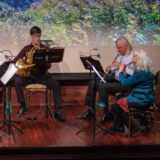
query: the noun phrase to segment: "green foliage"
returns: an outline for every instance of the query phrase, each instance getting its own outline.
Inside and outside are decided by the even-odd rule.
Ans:
[[[113,43],[115,39],[121,35],[128,37],[133,40],[133,43],[138,43],[148,44],[147,39],[151,39],[151,44],[159,44],[159,37],[157,33],[159,33],[160,17],[160,5],[158,0],[153,1],[151,0],[43,0],[43,3],[35,8],[31,8],[27,10],[23,13],[16,13],[11,17],[9,17],[6,21],[6,17],[2,17],[4,22],[8,24],[11,28],[17,26],[20,31],[24,32],[25,28],[29,27],[33,25],[37,25],[41,27],[43,31],[43,37],[54,40],[55,44],[64,45],[73,45],[71,44],[80,45],[89,45],[93,44],[98,45],[105,45],[109,43]],[[131,14],[136,19],[133,25],[132,20],[128,20]]]
[[[102,27],[112,28],[113,32],[110,31],[109,34],[113,34],[117,31],[117,35],[110,36],[113,38],[119,35],[123,34],[127,34],[128,26],[129,22],[128,21],[128,16],[131,12],[137,19],[138,29],[137,27],[138,35],[144,34],[140,38],[148,36],[148,31],[155,31],[155,26],[159,24],[160,15],[159,10],[159,3],[152,3],[148,1],[142,0],[138,0],[130,1],[132,0],[124,1],[110,1],[105,0],[101,1],[93,1],[88,5],[85,0],[81,1],[77,0],[46,0],[41,4],[40,10],[44,10],[46,11],[44,16],[47,16],[50,20],[50,24],[55,25],[65,26],[69,31],[65,31],[64,37],[69,33],[70,37],[71,38],[63,38],[67,40],[63,43],[71,43],[68,39],[75,41],[80,44],[84,42],[82,38],[82,34],[76,34],[78,33],[73,34],[73,31],[71,27],[74,24],[79,24],[82,31],[89,35],[89,40],[91,37],[89,29],[84,28],[83,26],[88,20],[91,26],[90,30],[95,30],[94,28],[98,29],[97,34],[98,38]],[[34,14],[36,20],[37,20],[43,17],[43,13],[37,11],[37,14]],[[85,16],[91,16],[91,19],[85,19]],[[103,33],[107,36],[108,30]],[[64,32],[63,26],[61,31]],[[105,40],[107,38],[99,38]],[[131,36],[130,34],[126,36]],[[137,39],[138,42],[139,35]],[[157,22],[157,24],[154,23]],[[105,42],[102,43],[105,44]]]
[[[157,35],[154,35],[155,40],[153,40],[153,45],[159,45],[160,47],[160,35],[156,34]]]

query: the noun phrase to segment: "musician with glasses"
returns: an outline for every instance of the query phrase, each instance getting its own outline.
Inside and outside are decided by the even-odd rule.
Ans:
[[[113,94],[121,92],[126,92],[130,91],[130,87],[127,87],[123,86],[119,80],[119,71],[118,71],[120,64],[128,64],[132,62],[132,57],[133,53],[132,51],[132,47],[129,42],[126,38],[122,36],[116,40],[115,45],[118,52],[118,54],[111,66],[107,66],[106,69],[108,72],[110,69],[111,74],[109,76],[107,73],[107,80],[109,80],[105,83],[100,83],[100,80],[97,78],[95,83],[95,78],[94,78],[89,82],[87,92],[86,94],[85,105],[88,105],[89,107],[88,111],[77,117],[77,118],[91,120],[92,116],[93,118],[93,114],[92,110],[95,102],[94,102],[96,95],[96,91],[99,90],[99,102],[103,102],[98,104],[100,105],[98,106],[103,107],[103,115],[100,121],[101,124],[105,124],[107,121],[111,121],[112,119],[112,114],[109,112],[108,107],[108,96],[111,94]],[[133,73],[132,64],[131,64],[126,67],[126,74],[128,75],[132,75]]]
[[[47,70],[52,66],[49,63],[47,67],[46,64],[36,64],[35,66],[31,68],[31,71],[29,75],[25,77],[21,77],[20,75],[16,75],[14,78],[14,84],[17,95],[18,102],[21,104],[20,108],[17,114],[15,114],[15,117],[19,117],[21,116],[29,110],[26,105],[23,91],[23,87],[24,87],[29,84],[37,83],[44,84],[46,83]],[[39,27],[35,26],[33,26],[30,30],[30,32],[31,44],[25,46],[14,59],[13,62],[14,63],[16,64],[20,60],[25,58],[27,61],[27,57],[28,58],[26,54],[37,48],[47,48],[46,46],[41,43],[40,44],[41,30]],[[53,95],[55,111],[55,118],[59,119],[57,120],[63,121],[65,120],[63,116],[60,111],[61,105],[60,88],[60,84],[56,80],[55,81],[49,73],[48,76],[48,88],[54,89],[53,90]]]

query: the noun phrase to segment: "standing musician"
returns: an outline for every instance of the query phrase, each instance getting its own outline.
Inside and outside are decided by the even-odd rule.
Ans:
[[[94,100],[96,96],[96,92],[99,88],[99,106],[104,108],[103,113],[104,111],[104,113],[100,121],[101,124],[105,124],[108,121],[112,120],[112,116],[109,111],[108,108],[108,98],[109,94],[113,94],[121,92],[126,92],[130,91],[130,87],[128,87],[122,86],[121,82],[119,80],[119,73],[118,69],[120,66],[120,64],[128,64],[132,62],[132,56],[133,54],[131,45],[125,37],[120,37],[120,38],[116,40],[115,45],[118,52],[119,53],[112,64],[112,66],[107,66],[106,69],[108,71],[110,70],[113,76],[110,76],[114,78],[112,79],[113,78],[110,79],[108,75],[107,80],[109,80],[105,83],[101,84],[99,79],[96,79],[96,83],[94,79],[89,82],[87,91],[86,95],[85,104],[92,108],[94,105]],[[76,118],[82,119],[86,119],[90,121],[93,116],[91,109],[87,109],[89,110]],[[132,65],[133,64],[131,64],[126,67],[126,74],[131,75],[133,74]]]
[[[16,90],[18,102],[21,104],[20,108],[17,114],[15,114],[15,117],[19,117],[23,115],[25,113],[29,111],[25,103],[24,95],[23,91],[23,87],[29,84],[37,83],[44,84],[46,83],[47,73],[47,69],[48,69],[52,66],[49,63],[47,67],[46,64],[38,64],[36,65],[30,69],[31,71],[29,75],[25,77],[21,77],[20,75],[15,75],[14,80],[14,85]],[[47,48],[46,46],[40,43],[41,31],[40,27],[34,26],[30,29],[30,32],[31,44],[25,46],[19,53],[15,58],[13,61],[13,63],[18,64],[16,63],[25,58],[27,61],[27,53],[37,48]],[[64,117],[63,116],[60,111],[61,105],[60,90],[60,86],[59,82],[55,81],[49,73],[48,76],[47,87],[53,89],[53,95],[55,110],[55,118],[56,118],[61,121],[65,121]]]

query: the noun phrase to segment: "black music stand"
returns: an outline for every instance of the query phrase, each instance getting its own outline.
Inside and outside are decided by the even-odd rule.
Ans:
[[[100,62],[98,61],[100,60],[96,60],[89,56],[90,57],[80,57],[81,60],[83,64],[85,69],[88,70],[89,68],[91,74],[92,69],[100,79],[105,83],[106,83],[106,82],[102,76],[101,77],[101,73],[103,75],[105,73]]]
[[[63,58],[64,48],[60,48],[56,47],[57,48],[49,48],[37,49],[34,54],[33,57],[33,64],[40,64],[45,63],[47,68],[49,63],[54,63],[61,62]],[[40,114],[43,109],[46,109],[46,119],[48,119],[48,110],[53,120],[56,122],[54,115],[51,109],[49,104],[48,103],[48,73],[47,71],[46,80],[46,91],[45,96],[46,104],[40,108],[38,112],[33,117],[29,117],[26,119],[31,120],[36,120],[38,115]]]
[[[93,64],[95,66],[97,70],[98,71],[103,74],[104,72],[103,68],[100,62],[99,61],[99,60],[94,59],[90,56],[88,57],[80,57],[81,60],[83,64],[85,69],[88,70],[89,69],[90,70],[91,69],[92,71],[92,66],[90,65]],[[88,61],[92,64],[89,64],[87,61]]]
[[[8,135],[11,135],[12,133],[15,142],[16,142],[16,138],[14,132],[13,127],[17,130],[23,134],[24,132],[13,123],[20,124],[22,123],[19,121],[15,121],[11,120],[11,112],[8,116],[8,120],[7,117],[7,116],[5,112],[6,108],[6,86],[8,86],[8,93],[10,89],[10,93],[8,94],[9,98],[9,101],[11,101],[11,84],[10,80],[11,80],[10,78],[6,84],[5,83],[4,85],[2,81],[3,86],[3,95],[4,111],[4,116],[3,120],[0,121],[0,123],[4,124],[0,127],[0,129],[1,129],[5,127],[8,127]],[[1,73],[0,77],[2,77],[5,73],[8,67],[11,62],[9,61],[5,62],[3,65],[2,63],[1,69]]]
[[[90,70],[90,80],[92,79],[91,76],[91,71],[94,71],[97,76],[105,83],[106,83],[106,82],[102,76],[100,75],[105,73],[104,72],[104,71],[102,67],[100,62],[97,60],[91,58],[93,57],[88,56],[90,57],[80,57],[81,60],[83,64],[85,69],[88,70]],[[77,132],[75,133],[78,134],[87,129],[93,126],[93,144],[95,141],[95,134],[96,136],[95,129],[96,125],[94,124],[96,124],[96,120],[98,121],[96,117],[96,113],[95,100],[95,96],[94,99],[94,105],[93,107],[92,105],[93,109],[89,106],[90,107],[88,109],[92,112],[93,116],[93,124],[89,125],[88,127],[84,128]],[[103,130],[109,133],[110,134],[112,134],[108,131],[107,131],[99,125],[99,121],[98,123],[98,127]],[[96,75],[94,79],[95,81],[95,91],[96,89]]]

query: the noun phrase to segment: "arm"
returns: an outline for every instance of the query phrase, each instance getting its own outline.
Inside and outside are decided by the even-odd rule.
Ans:
[[[127,77],[124,76],[123,72],[120,72],[119,74],[119,78],[122,84],[122,85],[127,86],[131,86],[135,84],[136,84],[141,81],[141,76],[143,79],[143,75],[141,75],[136,72],[133,72],[135,73],[131,76]]]
[[[111,71],[113,71],[117,70],[120,66],[120,58],[121,60],[120,54],[114,61],[112,64],[111,69]]]
[[[26,48],[24,47],[14,59],[13,61],[14,65],[17,61],[18,59],[19,61],[19,59],[24,57],[26,53]]]

